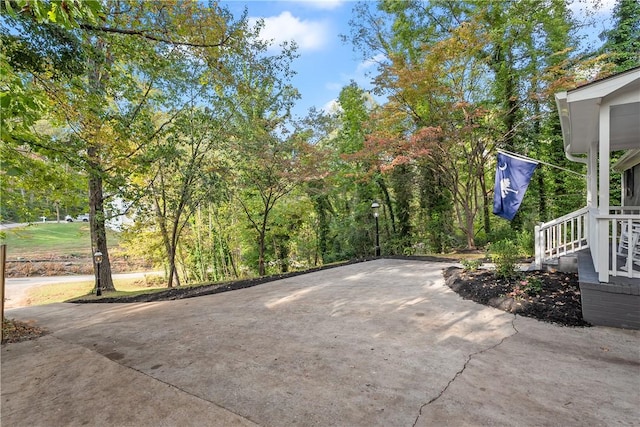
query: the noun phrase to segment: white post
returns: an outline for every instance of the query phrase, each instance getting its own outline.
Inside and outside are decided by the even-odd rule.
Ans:
[[[610,175],[609,171],[610,165],[610,107],[608,104],[600,105],[599,124],[599,201],[598,205],[599,209],[599,216],[604,216],[609,215],[609,195]],[[598,264],[596,267],[600,282],[608,282],[609,278],[609,225],[608,221],[598,220],[598,253],[597,258]]]
[[[588,244],[590,248],[593,265],[596,272],[599,267],[597,262],[598,256],[598,249],[597,222],[596,218],[597,214],[598,201],[597,197],[598,193],[598,142],[593,140],[589,146],[587,170],[587,188],[588,226],[586,235]]]
[[[598,148],[597,141],[592,141],[589,147],[587,169],[587,207],[592,208],[597,207],[598,181]]]
[[[536,269],[541,269],[542,267],[543,247],[541,243],[540,228],[539,224],[534,227],[534,236],[535,258],[535,265]]]

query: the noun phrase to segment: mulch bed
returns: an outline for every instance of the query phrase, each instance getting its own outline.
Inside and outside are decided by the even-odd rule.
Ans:
[[[460,268],[450,267],[443,272],[448,286],[462,297],[481,304],[497,308],[511,313],[565,326],[591,326],[582,317],[581,300],[577,274],[573,273],[534,271],[520,272],[517,278],[509,279],[497,278],[493,271],[484,270],[466,271]]]
[[[34,325],[27,323],[10,319],[3,319],[2,330],[2,344],[9,343],[13,343],[37,338],[47,333],[47,331]]]

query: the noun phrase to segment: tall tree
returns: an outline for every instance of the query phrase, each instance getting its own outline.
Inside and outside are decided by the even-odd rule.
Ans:
[[[176,73],[180,69],[173,61],[188,52],[214,67],[222,49],[233,40],[237,40],[241,30],[231,24],[229,14],[216,6],[205,7],[189,2],[178,1],[170,11],[161,3],[132,2],[108,2],[103,5],[104,17],[99,21],[78,20],[75,30],[66,34],[81,45],[87,59],[85,70],[62,83],[51,79],[48,74],[32,70],[32,76],[45,91],[66,123],[68,136],[46,148],[64,154],[75,167],[85,169],[89,177],[90,222],[93,248],[103,253],[101,282],[106,289],[113,289],[105,228],[106,215],[105,206],[110,196],[122,190],[134,165],[133,160],[151,140],[148,135],[161,131],[162,127],[149,131],[150,113],[155,109],[162,110],[175,103]],[[23,27],[24,38],[29,36],[28,28]]]
[[[615,66],[614,72],[625,71],[634,67],[640,66],[640,2],[637,0],[618,0],[613,10],[613,15],[614,23],[612,28],[602,33],[599,37],[605,42],[599,51],[608,55],[610,60]]]
[[[215,121],[201,109],[193,108],[177,117],[165,136],[152,150],[160,152],[151,154],[151,158],[158,157],[151,167],[147,193],[144,200],[148,200],[153,207],[153,215],[165,248],[168,267],[168,288],[174,285],[180,286],[180,277],[177,270],[176,257],[183,231],[202,204],[211,199],[222,168],[216,156],[219,151],[223,122],[215,127]]]
[[[236,70],[236,97],[228,101],[234,104],[237,112],[233,127],[234,136],[231,143],[231,151],[237,199],[255,233],[258,250],[258,271],[260,275],[266,274],[265,263],[266,239],[270,215],[276,204],[301,183],[302,171],[301,167],[304,150],[299,141],[287,128],[291,115],[291,107],[300,94],[289,84],[293,73],[289,65],[295,56],[295,47],[285,43],[279,53],[275,55],[257,54],[238,59]],[[257,49],[266,51],[267,45],[255,45]]]
[[[84,69],[83,63],[84,57],[77,40],[69,34],[69,29],[78,27],[78,20],[95,22],[101,14],[101,5],[98,1],[76,2],[61,8],[61,1],[19,0],[0,3],[3,19],[0,29],[0,86],[0,135],[3,142],[0,152],[3,178],[1,182],[2,201],[0,211],[1,218],[19,221],[36,220],[33,216],[50,215],[49,209],[65,207],[70,211],[77,210],[78,200],[77,192],[71,190],[84,180],[81,171],[79,176],[68,168],[65,157],[45,149],[60,136],[49,131],[57,124],[45,92],[36,80],[26,77],[31,73],[48,73],[51,79],[57,81],[70,78]],[[31,36],[25,37],[11,29],[16,27]]]
[[[549,84],[554,83],[562,65],[567,66],[567,52],[573,47],[571,34],[573,27],[566,5],[562,0],[545,1],[531,0],[521,2],[473,1],[429,2],[415,0],[406,2],[380,1],[375,5],[361,2],[356,8],[356,18],[352,22],[352,42],[366,56],[379,58],[378,73],[375,77],[376,91],[388,95],[389,102],[382,108],[396,114],[396,123],[403,132],[410,134],[425,127],[440,128],[441,136],[431,149],[432,162],[423,162],[421,167],[433,167],[434,171],[421,177],[444,178],[444,182],[431,183],[432,188],[444,184],[453,198],[453,203],[459,228],[464,234],[468,246],[473,247],[480,223],[485,235],[491,232],[491,222],[489,213],[491,185],[490,171],[495,148],[501,148],[525,153],[535,148],[541,127],[540,121],[548,111]],[[482,222],[477,221],[478,213],[482,213]]]
[[[362,257],[372,253],[373,241],[371,206],[374,201],[381,201],[382,209],[380,220],[383,233],[391,237],[390,227],[395,227],[394,207],[388,189],[388,185],[380,170],[376,152],[365,150],[365,145],[372,128],[368,123],[378,107],[370,95],[354,82],[342,88],[338,98],[340,108],[336,115],[338,129],[335,137],[330,141],[330,147],[335,151],[333,182],[338,188],[334,195],[335,205],[344,207],[337,212],[335,233],[343,237],[340,252]]]

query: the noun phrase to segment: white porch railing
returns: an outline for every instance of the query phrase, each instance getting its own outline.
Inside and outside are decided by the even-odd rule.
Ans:
[[[535,227],[535,257],[536,265],[539,269],[542,264],[582,249],[590,248],[594,267],[600,282],[609,282],[609,276],[617,277],[640,278],[640,207],[611,207],[609,215],[600,215],[597,209],[584,208],[549,222],[540,224]]]
[[[588,237],[589,227],[589,211],[586,207],[549,222],[540,224],[535,227],[535,259],[536,265],[539,269],[543,263],[577,251],[589,247],[589,241]]]
[[[600,282],[609,282],[609,276],[619,276],[633,278],[640,278],[640,207],[612,207],[609,215],[594,215],[595,233],[597,244],[592,245],[592,256],[595,268],[598,273]]]

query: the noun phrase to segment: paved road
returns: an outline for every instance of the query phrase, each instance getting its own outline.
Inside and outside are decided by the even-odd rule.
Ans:
[[[29,223],[0,223],[0,231],[15,228],[29,225]]]
[[[237,425],[282,426],[632,426],[640,420],[640,332],[599,327],[587,328],[561,327],[517,316],[461,299],[445,285],[441,275],[442,264],[401,260],[377,260],[307,274],[236,291],[183,300],[129,304],[58,304],[9,310],[9,316],[48,328],[52,333],[33,341],[2,346],[2,426],[228,426]]]

